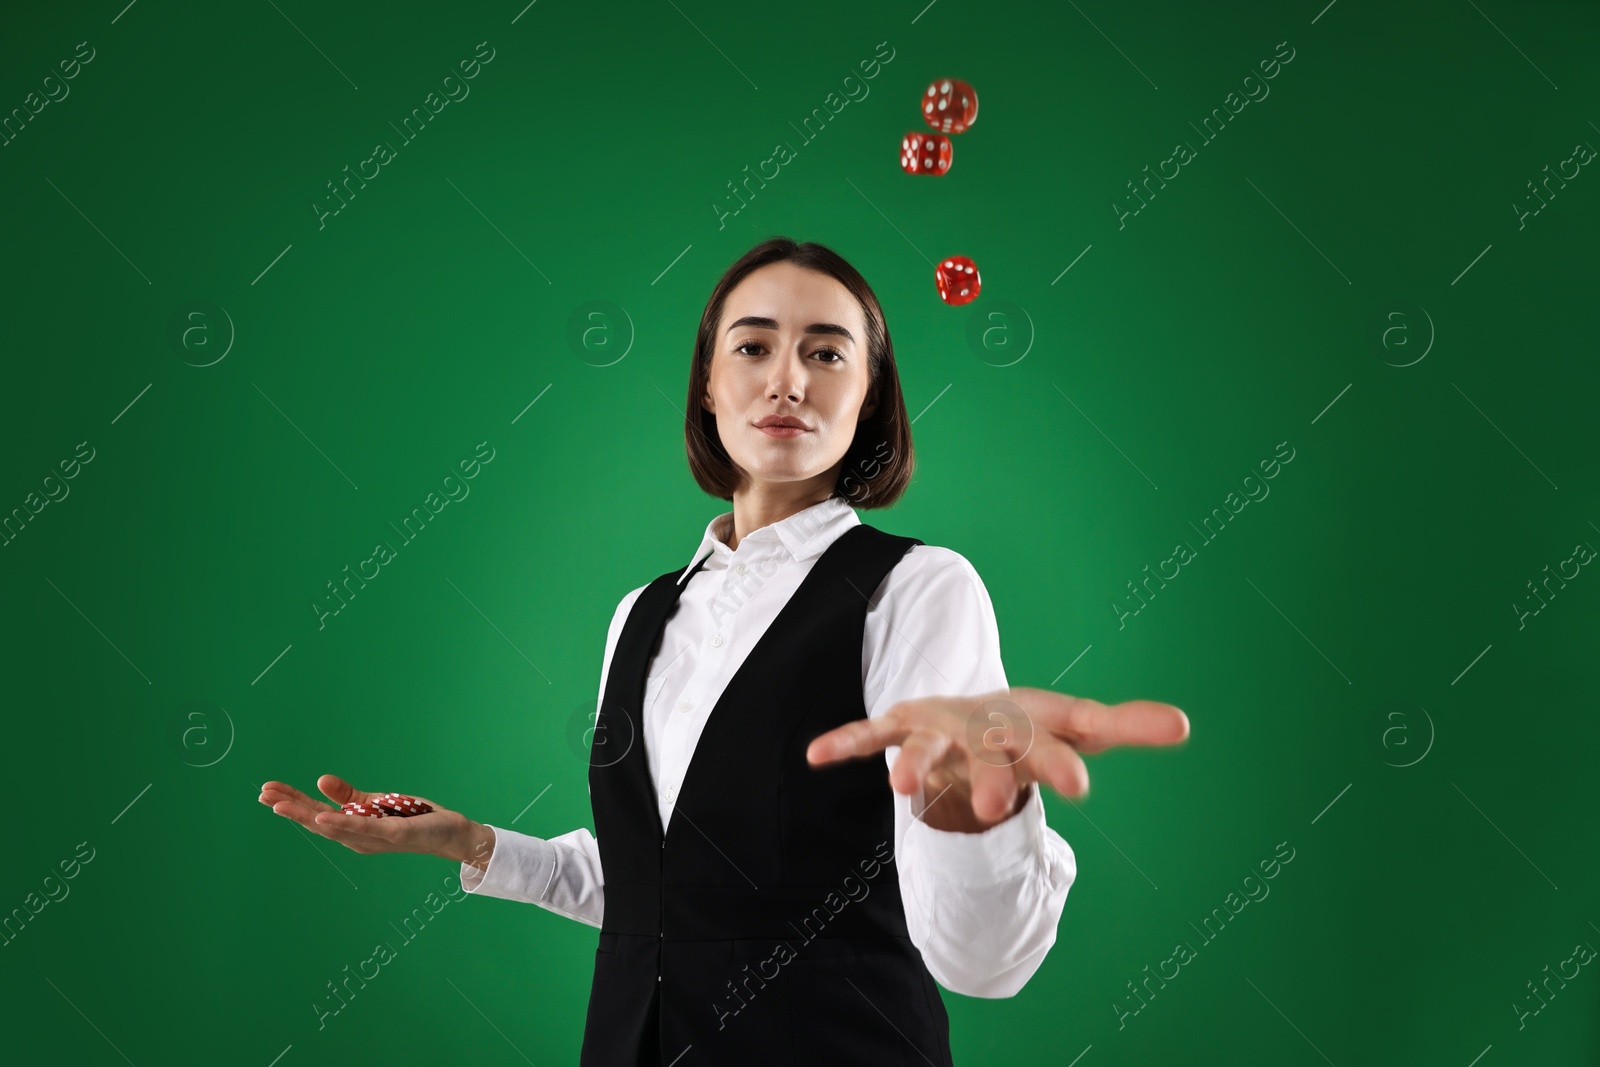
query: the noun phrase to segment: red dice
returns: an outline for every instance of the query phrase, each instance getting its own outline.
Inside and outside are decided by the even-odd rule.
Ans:
[[[976,265],[969,257],[955,256],[943,260],[936,269],[936,285],[939,297],[948,305],[957,306],[969,303],[979,295],[981,282]]]
[[[930,84],[922,98],[924,119],[931,128],[940,132],[958,134],[968,129],[974,124],[978,109],[977,94],[970,84],[954,79],[941,79]]]
[[[907,174],[924,174],[943,175],[950,169],[952,158],[952,146],[950,138],[941,135],[914,132],[904,135],[902,142],[901,167]]]

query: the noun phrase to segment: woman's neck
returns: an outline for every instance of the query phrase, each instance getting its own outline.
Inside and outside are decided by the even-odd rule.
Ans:
[[[773,523],[781,521],[831,497],[836,471],[826,483],[783,483],[736,490],[733,499],[733,521],[724,538],[730,550],[735,550],[746,535]]]

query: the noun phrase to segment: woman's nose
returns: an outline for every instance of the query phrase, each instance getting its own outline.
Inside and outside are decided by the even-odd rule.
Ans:
[[[768,394],[772,397],[785,395],[797,401],[804,395],[805,383],[805,369],[802,361],[797,356],[773,361],[770,365],[772,369],[769,381]]]

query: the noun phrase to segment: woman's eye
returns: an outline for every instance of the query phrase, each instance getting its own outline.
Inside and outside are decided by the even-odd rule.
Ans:
[[[822,359],[821,361],[830,365],[836,363],[844,361],[844,356],[833,348],[817,348],[811,355],[821,357],[828,356],[832,359]],[[752,340],[741,343],[733,348],[733,352],[740,354],[752,354],[746,353],[746,349],[756,349],[758,354],[762,347],[761,342]]]

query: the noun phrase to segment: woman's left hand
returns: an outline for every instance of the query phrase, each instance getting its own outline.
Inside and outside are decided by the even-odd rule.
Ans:
[[[1144,699],[1111,705],[1038,688],[1016,687],[975,697],[927,697],[895,703],[881,716],[849,722],[812,740],[806,758],[814,766],[871,755],[898,744],[900,751],[889,774],[893,791],[910,795],[923,786],[927,805],[921,819],[935,829],[978,833],[1014,815],[1029,799],[1031,782],[1044,782],[1069,799],[1088,795],[1088,771],[1079,754],[1095,754],[1117,745],[1172,745],[1189,737],[1188,717],[1175,706]]]

